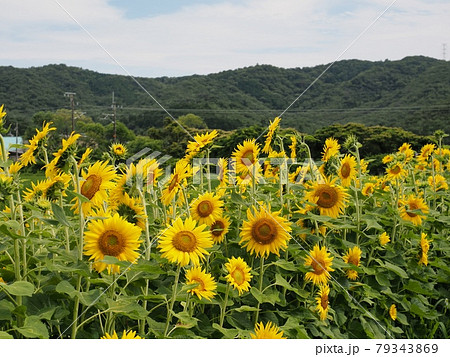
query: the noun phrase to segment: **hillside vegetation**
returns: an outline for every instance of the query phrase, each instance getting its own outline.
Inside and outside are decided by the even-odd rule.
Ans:
[[[356,60],[337,61],[283,116],[283,125],[310,134],[321,128],[334,124],[359,123],[369,126],[376,125],[399,127],[421,135],[429,135],[439,128],[449,133],[450,105],[450,62],[420,56],[405,58],[399,61],[385,61],[375,62]],[[326,69],[327,65],[304,68],[283,69],[268,65],[258,65],[250,67],[207,75],[196,75],[173,78],[136,78],[175,118],[192,112],[202,118],[208,127],[229,130],[256,125],[266,125],[270,119],[280,114]],[[5,103],[10,122],[19,121],[19,130],[24,132],[32,123],[31,117],[38,111],[54,111],[60,108],[69,108],[70,102],[63,92],[76,92],[76,110],[100,122],[106,113],[111,113],[111,95],[113,91],[118,105],[118,119],[137,134],[146,134],[150,127],[163,127],[167,114],[128,76],[103,74],[92,71],[60,64],[22,69],[11,67],[0,67],[0,103]]]

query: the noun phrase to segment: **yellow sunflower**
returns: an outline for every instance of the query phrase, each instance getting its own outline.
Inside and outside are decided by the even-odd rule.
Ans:
[[[327,251],[326,247],[319,248],[319,245],[316,244],[313,249],[308,255],[305,259],[305,263],[304,264],[306,267],[311,266],[313,271],[306,273],[305,278],[308,281],[312,281],[316,285],[327,284],[331,276],[329,272],[335,270],[331,268],[334,257],[331,257]]]
[[[388,179],[393,180],[399,179],[399,180],[403,178],[407,175],[407,172],[403,167],[401,163],[398,162],[393,164],[386,169],[387,177]]]
[[[110,148],[111,152],[115,157],[120,158],[124,158],[127,152],[127,151],[126,147],[122,144],[118,143],[113,143]]]
[[[143,230],[145,230],[145,220],[146,216],[144,208],[140,199],[134,197],[130,197],[126,191],[121,198],[119,202],[111,203],[110,206],[114,210],[122,217],[128,222],[136,225]]]
[[[65,173],[61,173],[56,175],[52,178],[48,178],[45,182],[44,191],[45,189],[45,197],[52,201],[57,201],[61,196],[66,196],[65,191],[68,187],[71,179],[71,176]]]
[[[272,151],[271,144],[273,137],[274,134],[281,120],[281,118],[277,117],[272,121],[270,123],[266,136],[265,144],[262,150],[262,152],[267,154],[271,152]]]
[[[366,182],[362,189],[361,193],[365,196],[371,196],[373,193],[375,188],[375,184],[373,183],[368,182],[367,184]]]
[[[143,339],[139,336],[135,334],[137,333],[135,331],[131,331],[127,332],[128,331],[124,330],[121,338],[120,339]],[[115,330],[112,335],[105,333],[105,336],[101,337],[101,339],[119,339],[119,338]]]
[[[106,269],[110,272],[120,273],[120,267],[113,264],[108,264],[101,262],[105,256],[112,256],[121,261],[127,261],[131,263],[135,263],[139,256],[138,250],[141,242],[139,239],[141,234],[141,229],[125,220],[116,213],[111,217],[104,219],[98,219],[90,221],[84,234],[84,254],[90,256],[89,260],[94,260],[94,267],[99,273]]]
[[[62,147],[57,152],[53,154],[55,157],[56,162],[57,162],[63,158],[64,152],[65,154],[68,149],[73,147],[73,146],[81,135],[79,134],[75,134],[75,132],[72,132],[70,136],[66,139],[62,139]]]
[[[3,103],[0,107],[0,128],[2,127],[3,123],[3,119],[6,115],[7,114],[4,110],[4,105]]]
[[[330,289],[328,285],[324,284],[319,287],[318,296],[314,299],[316,299],[317,305],[316,310],[319,312],[321,321],[322,320],[326,320],[329,309],[329,297]]]
[[[382,163],[385,164],[392,162],[394,160],[394,156],[391,154],[387,154],[389,155],[385,155],[382,160]]]
[[[84,180],[81,185],[80,193],[87,198],[90,202],[82,202],[82,208],[83,212],[86,216],[93,207],[98,207],[108,200],[108,190],[112,189],[115,185],[114,181],[117,175],[113,166],[107,164],[107,162],[100,162],[98,161],[89,167],[87,171],[88,172],[82,171],[82,176]],[[78,204],[78,199],[75,198],[75,203],[73,207],[77,213],[79,209]]]
[[[259,210],[254,206],[252,208],[247,210],[247,221],[244,221],[240,233],[241,239],[239,243],[248,250],[251,254],[256,253],[256,256],[266,257],[271,253],[278,255],[279,256],[279,249],[285,250],[287,247],[287,243],[291,238],[290,234],[291,230],[290,223],[286,218],[280,216],[281,211],[271,213],[270,206],[261,206]]]
[[[220,189],[227,186],[229,181],[228,174],[228,159],[220,158],[217,163],[216,169],[217,173],[217,178],[219,181],[218,189]]]
[[[421,149],[421,151],[418,157],[418,160],[421,161],[426,161],[436,149],[436,145],[434,144],[425,144]]]
[[[10,175],[14,175],[14,174],[18,173],[23,166],[20,162],[21,161],[18,161],[11,163],[8,169]]]
[[[324,183],[317,183],[309,184],[309,189],[305,197],[309,202],[316,204],[319,209],[321,215],[325,215],[333,218],[337,218],[344,211],[346,204],[347,199],[349,195],[346,193],[344,188],[338,185],[335,185],[336,178],[330,181],[327,178]]]
[[[411,160],[414,156],[414,152],[411,148],[411,146],[409,143],[405,143],[401,145],[398,150],[398,153],[403,155],[405,163]]]
[[[294,159],[295,157],[296,159],[296,153],[297,141],[297,137],[294,135],[293,135],[289,138],[291,138],[291,145],[289,146],[290,152],[290,158]]]
[[[220,243],[224,241],[225,236],[228,232],[230,224],[230,223],[229,219],[225,216],[224,216],[217,218],[210,226],[210,230],[212,238],[214,243]]]
[[[352,180],[355,179],[356,175],[356,165],[357,165],[355,157],[352,156],[347,154],[343,158],[340,163],[340,166],[338,170],[338,174],[341,180],[342,187],[346,187],[350,186]]]
[[[233,154],[233,158],[235,162],[235,171],[238,173],[245,173],[252,172],[254,168],[258,161],[259,150],[259,144],[256,144],[255,139],[250,140],[245,140],[242,144],[238,144],[237,148]]]
[[[196,294],[199,299],[205,298],[210,301],[216,294],[217,284],[211,274],[207,273],[199,267],[191,267],[186,273],[186,284],[189,285],[193,284],[197,284],[197,286],[191,289],[187,290],[187,293]]]
[[[31,182],[31,188],[27,188],[24,192],[24,200],[28,202],[30,202],[36,200],[40,198],[45,198],[46,196],[46,191],[48,184],[47,186],[46,180],[41,180],[43,181],[37,181],[37,183]]]
[[[357,246],[354,247],[349,249],[347,253],[343,258],[344,262],[352,264],[358,267],[360,264],[361,253],[362,253],[361,249]],[[358,276],[358,272],[352,269],[348,269],[346,273],[348,278],[351,280],[356,280]]]
[[[283,331],[280,331],[279,327],[274,324],[270,321],[266,324],[266,326],[261,322],[256,324],[255,327],[255,333],[250,333],[251,338],[254,339],[285,339],[287,338],[283,336]]]
[[[28,166],[28,165],[33,163],[34,164],[36,163],[36,159],[34,155],[34,153],[37,148],[37,144],[34,142],[29,141],[31,143],[23,145],[28,149],[20,156],[19,160],[23,166]]]
[[[216,220],[222,216],[223,210],[222,208],[223,204],[219,197],[209,192],[207,192],[200,196],[195,200],[191,204],[190,210],[192,217],[196,220],[201,224],[205,224],[211,226]]]
[[[336,139],[332,138],[328,138],[325,140],[325,144],[323,150],[322,160],[323,162],[327,162],[331,157],[335,156],[339,153],[340,147],[340,145]]]
[[[391,319],[395,321],[397,318],[397,309],[395,304],[392,304],[389,309],[389,314],[391,318]]]
[[[224,265],[228,272],[228,275],[225,277],[230,284],[233,288],[238,290],[240,296],[244,292],[248,291],[251,288],[249,283],[252,277],[252,274],[250,274],[251,269],[244,260],[240,257],[236,258],[234,256]]]
[[[203,148],[214,141],[213,140],[218,134],[217,130],[213,130],[213,131],[208,133],[202,134],[196,134],[194,137],[194,141],[189,141],[187,145],[186,153],[185,158],[187,161],[189,160],[200,152],[202,148]]]
[[[161,199],[162,203],[167,206],[171,203],[175,196],[182,186],[183,183],[187,177],[189,177],[191,169],[189,164],[184,160],[179,160],[176,164],[174,171],[171,176],[165,188],[163,189]]]
[[[430,247],[429,243],[431,242],[425,238],[428,236],[424,233],[421,233],[420,248],[420,259],[418,263],[420,265],[428,265],[428,252]]]
[[[448,189],[448,185],[446,180],[445,177],[439,174],[437,174],[433,177],[434,176],[429,176],[428,179],[428,183],[432,190],[435,192],[442,190],[446,190]]]
[[[389,242],[390,242],[390,236],[385,232],[383,232],[379,237],[380,244],[383,246]]]
[[[0,284],[6,284],[6,282],[2,279],[4,278],[0,277]]]
[[[36,142],[36,144],[45,138],[47,138],[46,137],[50,131],[53,131],[57,129],[54,127],[50,127],[50,125],[54,123],[51,122],[45,123],[45,121],[42,125],[42,129],[40,132],[37,128],[36,130],[36,134],[33,136],[32,140]]]
[[[421,225],[423,219],[425,219],[425,214],[428,214],[429,208],[421,197],[417,197],[412,194],[407,197],[409,198],[400,200],[400,207],[399,209],[401,218],[407,221],[411,222],[415,225]]]
[[[205,230],[206,226],[205,224],[196,227],[197,222],[189,216],[183,223],[182,218],[179,217],[174,221],[172,226],[165,230],[159,240],[158,247],[162,253],[162,257],[167,258],[170,262],[180,264],[181,266],[185,266],[191,262],[195,265],[199,265],[201,260],[203,260],[209,253],[205,248],[211,248],[213,244],[210,232]]]
[[[92,150],[91,148],[87,148],[83,154],[82,155],[78,163],[78,167],[82,167],[81,166],[88,158],[92,152]]]

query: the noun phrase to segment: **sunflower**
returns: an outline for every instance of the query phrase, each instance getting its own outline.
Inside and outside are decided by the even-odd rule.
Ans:
[[[354,247],[349,249],[347,253],[343,258],[344,262],[347,263],[352,264],[358,267],[360,264],[361,253],[362,253],[361,249],[357,246]],[[352,269],[348,269],[346,273],[348,278],[351,280],[356,280],[358,276],[358,272]]]
[[[268,158],[264,163],[264,177],[271,179],[280,179],[280,172],[287,172],[286,161],[287,157],[285,151],[277,152],[273,150],[269,153]]]
[[[114,156],[120,159],[120,158],[124,158],[127,152],[127,151],[126,147],[122,144],[118,143],[113,143],[110,148],[111,152],[113,155]]]
[[[299,213],[305,217],[303,217],[297,220],[296,225],[304,229],[309,229],[311,234],[312,235],[317,234],[316,233],[317,228],[315,224],[307,215],[309,211],[313,212],[318,210],[310,205],[306,205],[305,208],[300,208],[295,212]],[[318,233],[319,233],[323,236],[325,236],[326,232],[326,226],[322,225],[318,225]],[[307,233],[299,233],[299,235],[302,240],[306,240],[307,236]],[[314,212],[318,214],[320,212]]]
[[[435,193],[436,192],[442,190],[446,190],[448,189],[448,185],[446,179],[441,175],[437,174],[433,177],[434,176],[429,176],[428,179],[428,183],[429,185]]]
[[[0,284],[6,284],[6,282],[2,279],[4,278],[0,277]]]
[[[379,237],[380,244],[383,246],[389,242],[390,242],[390,238],[389,235],[385,232],[383,232]]]
[[[18,161],[11,163],[8,169],[10,175],[14,175],[14,174],[18,173],[23,166],[20,162],[21,161]]]
[[[255,333],[250,333],[251,338],[254,339],[286,339],[286,337],[283,337],[283,331],[280,331],[279,327],[274,324],[270,321],[266,324],[266,326],[261,322],[256,324],[255,327]]]
[[[334,257],[329,257],[330,253],[327,252],[326,247],[319,248],[319,245],[316,244],[313,249],[308,255],[305,259],[304,265],[312,267],[313,271],[306,273],[305,278],[308,281],[312,281],[314,285],[319,285],[326,284],[331,277],[329,272],[335,270],[331,268]]]
[[[65,155],[64,155],[68,150],[73,148],[73,146],[81,135],[79,134],[75,134],[73,131],[70,136],[66,139],[62,139],[62,148],[57,151],[57,152],[53,154],[55,157],[56,162],[60,161],[60,160],[64,161]]]
[[[225,236],[228,232],[230,224],[228,217],[224,216],[217,218],[210,226],[210,230],[212,238],[214,243],[220,243],[224,240]]]
[[[421,225],[422,219],[426,219],[425,218],[424,214],[427,214],[429,210],[428,207],[422,198],[416,197],[412,194],[413,195],[409,195],[407,199],[402,199],[400,202],[400,215],[402,219],[412,222],[415,225]]]
[[[290,158],[295,159],[296,157],[296,156],[297,137],[294,135],[293,135],[289,138],[291,138],[291,145],[289,146],[290,152]]]
[[[394,160],[394,156],[391,154],[387,154],[389,155],[385,155],[382,160],[382,163],[385,164],[392,162]]]
[[[36,159],[34,155],[34,153],[37,148],[37,144],[34,142],[29,141],[31,143],[23,145],[28,149],[20,156],[19,160],[23,166],[28,166],[28,165],[33,163],[34,164],[36,163]]]
[[[78,167],[79,167],[87,160],[89,156],[92,152],[92,149],[91,148],[87,148],[83,154],[82,155],[78,163]]]
[[[255,141],[255,139],[250,140],[245,140],[242,144],[238,144],[237,148],[233,154],[233,158],[236,164],[235,169],[237,173],[245,173],[252,172],[254,168],[258,162],[259,146]]]
[[[120,339],[143,339],[139,336],[135,334],[137,333],[135,331],[131,331],[127,332],[128,331],[124,330],[121,338]],[[101,339],[119,339],[119,338],[115,330],[112,335],[106,333],[105,336],[101,337]]]
[[[161,199],[162,203],[166,206],[170,204],[181,187],[184,181],[189,175],[191,170],[189,165],[186,160],[179,160],[176,164],[174,171],[171,176],[165,188],[163,189]]]
[[[334,184],[336,178],[331,180],[326,179],[324,183],[317,183],[309,184],[309,190],[306,194],[305,198],[310,202],[316,204],[319,209],[321,215],[325,215],[333,218],[337,218],[344,211],[348,195],[343,187]]]
[[[202,148],[214,141],[213,140],[218,134],[217,130],[213,130],[213,131],[208,133],[202,134],[196,134],[194,137],[194,141],[188,141],[185,157],[186,161],[188,161],[189,160],[200,152]]]
[[[325,140],[325,144],[323,149],[322,162],[326,162],[332,158],[330,157],[336,156],[338,153],[340,149],[340,145],[336,139],[332,138],[328,138]]]
[[[425,144],[421,149],[421,151],[418,157],[418,160],[421,161],[427,161],[428,159],[431,155],[436,149],[436,145],[434,144]]]
[[[401,179],[407,175],[407,172],[403,167],[401,163],[398,162],[393,164],[386,169],[387,177],[388,179],[392,180]]]
[[[414,156],[414,152],[411,148],[411,146],[409,143],[405,143],[401,145],[398,150],[398,153],[403,155],[404,159],[405,163],[406,162],[410,161],[413,157]]]
[[[368,182],[367,184],[366,182],[361,191],[361,193],[365,196],[371,196],[373,194],[375,186],[375,184],[373,183]]]
[[[223,210],[222,208],[223,204],[219,197],[209,192],[208,192],[200,196],[191,203],[190,211],[193,218],[201,224],[205,224],[211,226],[216,220],[222,216]]]
[[[52,178],[48,178],[45,182],[45,186],[44,188],[45,192],[45,196],[51,201],[57,201],[61,196],[66,196],[65,191],[68,187],[71,179],[71,176],[65,173],[60,173]]]
[[[82,171],[82,176],[84,180],[81,185],[80,191],[82,195],[86,197],[90,202],[82,202],[82,210],[85,215],[94,207],[98,207],[108,200],[108,190],[112,189],[115,185],[114,181],[116,177],[116,174],[113,166],[107,164],[107,162],[100,162],[98,161],[90,166],[87,171],[88,172]],[[75,203],[73,207],[77,213],[78,209],[78,201],[75,197]]]
[[[6,115],[7,114],[4,110],[4,105],[3,103],[0,107],[0,129],[3,129],[3,119]],[[3,133],[1,132],[0,132],[1,135]]]
[[[391,319],[395,321],[397,318],[397,309],[395,304],[392,304],[389,309],[389,314],[391,318]]]
[[[211,275],[207,273],[199,267],[191,267],[186,273],[186,284],[189,285],[193,284],[197,284],[197,286],[191,289],[187,290],[187,293],[196,294],[199,299],[205,298],[210,301],[216,294],[217,284],[214,279]]]
[[[218,161],[216,166],[217,178],[219,180],[219,184],[218,187],[221,188],[226,187],[228,184],[228,159],[220,158]]]
[[[254,205],[252,208],[247,210],[247,221],[244,221],[240,233],[241,239],[239,243],[244,247],[252,254],[255,252],[257,256],[265,257],[272,253],[279,256],[279,249],[285,250],[287,247],[287,243],[291,237],[290,234],[291,229],[290,224],[286,218],[280,216],[281,211],[271,213],[270,206],[261,206],[259,212]]]
[[[327,314],[329,309],[329,297],[330,289],[328,285],[324,284],[319,287],[319,289],[318,296],[314,299],[316,299],[317,305],[316,310],[319,312],[321,320],[325,320],[327,318]]]
[[[57,129],[54,127],[50,127],[50,125],[54,123],[51,122],[45,123],[45,121],[42,125],[42,129],[40,132],[37,128],[36,130],[36,134],[33,136],[32,140],[36,142],[36,144],[37,144],[43,140],[47,136],[50,131],[53,131]]]
[[[355,179],[356,175],[356,165],[357,165],[355,157],[352,156],[347,154],[343,158],[340,163],[340,166],[338,170],[338,174],[341,180],[341,183],[343,187],[348,187],[353,179]]]
[[[115,211],[128,222],[136,225],[143,230],[145,230],[145,220],[146,216],[144,208],[141,201],[137,198],[131,197],[125,192],[118,203],[114,204],[110,204],[111,208]]]
[[[213,243],[210,232],[209,231],[205,231],[206,225],[202,225],[196,227],[197,222],[190,217],[189,217],[183,222],[181,218],[179,217],[174,221],[172,226],[165,230],[160,238],[158,247],[162,253],[162,257],[167,258],[170,262],[179,264],[184,267],[192,261],[194,265],[198,266],[205,256],[209,254],[205,249],[212,247]]]
[[[265,144],[262,150],[262,152],[268,154],[272,151],[271,144],[273,137],[274,134],[281,120],[281,118],[277,117],[272,121],[270,123],[266,136]]]
[[[250,274],[251,269],[244,260],[240,257],[236,258],[234,256],[224,265],[228,272],[228,275],[225,277],[232,287],[238,290],[240,296],[244,292],[248,291],[251,288],[249,283],[252,277],[252,274]]]
[[[109,273],[112,271],[116,273],[120,272],[119,266],[101,262],[105,256],[112,256],[121,261],[127,261],[131,263],[135,263],[139,256],[138,250],[141,242],[139,239],[141,234],[141,229],[127,221],[116,213],[111,217],[104,219],[99,219],[93,220],[88,223],[86,232],[84,234],[84,254],[90,256],[89,260],[94,260],[94,267],[99,273],[108,268]]]
[[[34,201],[42,197],[45,198],[46,196],[46,190],[48,186],[48,185],[45,179],[41,181],[37,181],[37,183],[31,182],[31,188],[27,188],[24,192],[24,200],[28,202]]]
[[[421,252],[420,253],[420,259],[418,263],[420,265],[428,265],[428,252],[430,247],[429,243],[431,242],[425,238],[428,236],[424,233],[421,233],[420,248]]]

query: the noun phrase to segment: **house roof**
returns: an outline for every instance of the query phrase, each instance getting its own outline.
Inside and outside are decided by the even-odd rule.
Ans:
[[[14,151],[18,150],[16,148],[12,148],[11,146],[16,144],[23,145],[23,139],[22,137],[8,136],[4,136],[3,138],[5,145],[7,151]]]

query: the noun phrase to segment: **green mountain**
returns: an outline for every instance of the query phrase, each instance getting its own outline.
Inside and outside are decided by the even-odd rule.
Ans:
[[[161,103],[174,118],[190,113],[201,116],[209,127],[230,130],[256,124],[265,125],[272,119],[289,109],[282,117],[284,127],[289,126],[310,134],[318,129],[332,124],[354,122],[370,125],[379,125],[400,127],[418,134],[427,135],[438,129],[450,132],[450,62],[419,56],[394,61],[383,61],[375,62],[356,60],[338,61],[327,70],[328,64],[313,67],[284,69],[268,65],[259,65],[207,75],[196,75],[172,78],[132,78],[127,76],[105,74],[61,64],[21,69],[9,66],[0,67],[0,104],[4,103],[10,120],[26,126],[35,112],[70,107],[69,98],[63,96],[65,92],[75,92],[76,110],[84,113],[99,122],[105,113],[111,113],[111,95],[113,91],[118,105],[118,119],[139,134],[151,127],[161,127],[168,114],[145,92],[143,88]],[[305,90],[319,76],[318,80],[302,95]]]

